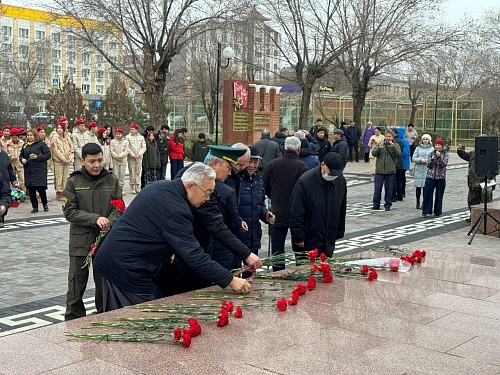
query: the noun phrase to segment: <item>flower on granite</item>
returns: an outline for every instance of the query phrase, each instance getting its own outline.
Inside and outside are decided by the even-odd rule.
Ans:
[[[370,268],[370,270],[368,274],[368,280],[371,281],[376,280],[378,276],[378,275],[375,269],[374,268]]]
[[[324,274],[323,279],[322,278],[323,283],[332,283],[333,279],[333,277],[331,273],[327,274]]]
[[[191,344],[191,336],[189,332],[190,331],[185,330],[182,336],[182,340],[181,345],[184,347],[189,347]]]
[[[233,314],[234,318],[241,318],[243,317],[242,310],[239,306],[237,307],[236,307],[234,312]]]
[[[299,298],[299,292],[297,290],[293,290],[291,294],[291,299],[286,302],[290,305],[297,305]]]
[[[232,312],[234,307],[234,306],[233,302],[229,302],[223,301],[221,303],[223,308],[225,308],[228,312]]]
[[[321,253],[320,256],[320,261],[322,262],[326,262],[326,260],[327,258],[325,253]]]
[[[180,328],[175,328],[173,332],[173,337],[174,341],[179,341],[182,337],[182,329]]]
[[[308,278],[307,287],[308,290],[311,291],[315,289],[316,285],[316,279],[312,276]]]
[[[276,304],[279,311],[285,311],[287,307],[288,302],[287,301],[285,298],[280,298],[282,299],[278,300]]]
[[[310,273],[314,273],[318,270],[318,266],[317,265],[313,265],[310,270]]]
[[[360,273],[361,275],[365,275],[369,273],[368,272],[369,270],[367,265],[363,265],[361,268]]]
[[[305,294],[307,290],[307,286],[303,284],[297,284],[295,289],[298,293],[299,295],[303,295]]]
[[[196,319],[192,318],[189,321],[189,325],[190,327],[189,332],[191,336],[191,337],[195,337],[201,334],[202,332],[201,326],[199,324]]]
[[[397,258],[390,258],[389,263],[390,270],[393,272],[398,272],[399,268],[399,261],[401,261]]]
[[[314,249],[308,252],[309,260],[311,264],[314,264],[318,255],[318,249]]]

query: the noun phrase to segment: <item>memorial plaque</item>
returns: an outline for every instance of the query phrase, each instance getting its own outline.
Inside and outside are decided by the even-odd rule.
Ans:
[[[233,131],[245,132],[249,131],[249,113],[241,112],[234,112],[233,115]]]
[[[252,131],[262,131],[263,128],[267,128],[269,129],[271,125],[271,114],[269,113],[254,113],[252,117],[251,126],[252,124]]]

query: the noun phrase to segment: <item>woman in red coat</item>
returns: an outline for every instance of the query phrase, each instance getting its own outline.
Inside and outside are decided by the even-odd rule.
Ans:
[[[171,180],[175,180],[174,179],[176,175],[183,167],[183,162],[185,153],[183,144],[181,141],[182,136],[179,134],[182,134],[181,129],[176,129],[174,135],[170,137],[169,142],[169,148],[168,155],[170,160],[170,164]]]

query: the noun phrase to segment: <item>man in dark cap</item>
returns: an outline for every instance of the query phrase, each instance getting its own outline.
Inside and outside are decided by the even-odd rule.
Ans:
[[[342,130],[338,129],[336,129],[333,133],[334,142],[330,150],[332,152],[334,152],[340,155],[343,161],[343,163],[344,169],[347,162],[347,156],[348,146],[347,141]]]
[[[292,237],[293,249],[297,252],[309,251],[317,248],[319,253],[324,253],[330,258],[334,252],[336,239],[343,238],[345,230],[346,204],[346,198],[347,194],[346,181],[342,173],[343,167],[342,158],[336,153],[329,152],[319,166],[303,174],[298,180],[292,192],[290,200],[290,219],[289,223]]]

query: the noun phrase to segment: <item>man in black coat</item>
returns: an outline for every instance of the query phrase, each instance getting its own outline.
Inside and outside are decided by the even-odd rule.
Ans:
[[[272,211],[275,216],[275,223],[272,228],[272,236],[271,240],[272,248],[272,254],[277,255],[284,254],[285,242],[289,226],[289,202],[291,194],[296,182],[302,174],[309,170],[308,165],[299,159],[300,146],[301,142],[296,136],[288,137],[285,142],[285,153],[282,158],[276,159],[271,162],[265,170],[263,175],[265,193],[271,200]],[[274,271],[285,269],[284,262],[273,266]]]
[[[349,151],[348,160],[353,161],[352,153],[353,147],[355,152],[355,161],[359,163],[359,140],[361,136],[361,131],[359,127],[357,127],[354,120],[351,120],[349,128],[347,127],[344,133],[348,143]]]
[[[261,156],[263,171],[271,161],[277,158],[281,157],[282,154],[279,148],[278,144],[270,139],[270,129],[263,129],[261,139],[252,146],[257,150],[259,156]]]
[[[283,154],[285,150],[284,148],[284,144],[288,134],[288,129],[284,127],[282,128],[280,128],[278,132],[276,132],[274,137],[270,138],[272,139],[270,140],[275,142],[279,145],[279,149],[281,153],[282,154]]]
[[[348,146],[347,141],[344,135],[342,130],[338,129],[337,129],[333,132],[334,142],[331,147],[330,152],[334,152],[340,155],[342,159],[344,168],[345,168],[347,161],[347,156]]]
[[[344,238],[347,194],[346,181],[342,173],[343,163],[340,155],[333,153],[328,153],[321,165],[303,174],[296,183],[290,199],[290,219],[289,223],[292,237],[293,250],[303,252],[318,249],[319,254],[324,253],[329,257],[333,255],[336,239]]]
[[[10,192],[10,188],[8,183],[5,179],[2,173],[0,171],[0,228],[4,228],[4,216],[6,215],[7,211],[10,206],[11,199]]]
[[[406,181],[405,175],[406,171],[403,167],[403,158],[401,153],[397,158],[395,179],[392,192],[392,202],[403,201],[404,195],[404,188]],[[394,143],[399,145],[402,152],[404,148],[403,141],[399,137],[398,132],[396,127],[391,129],[394,134]]]
[[[319,162],[323,161],[324,156],[331,150],[331,145],[326,136],[326,129],[322,127],[319,127],[316,132],[316,139],[319,145],[319,148],[317,152],[318,158],[321,161]]]
[[[158,148],[160,155],[160,162],[161,166],[159,172],[160,180],[166,179],[166,173],[168,161],[168,155],[169,139],[168,135],[169,129],[169,125],[163,124],[160,129],[157,135],[157,142]]]
[[[229,287],[239,293],[249,293],[252,286],[245,280],[235,277],[207,255],[195,239],[193,229],[194,219],[192,215],[191,207],[199,207],[211,197],[215,187],[215,172],[209,167],[197,162],[185,173],[181,179],[161,181],[147,187],[140,192],[108,234],[94,260],[94,267],[101,272],[103,280],[104,310],[108,311],[134,304],[153,300],[154,277],[160,272],[175,271],[177,258],[181,258],[200,274],[223,288]]]

